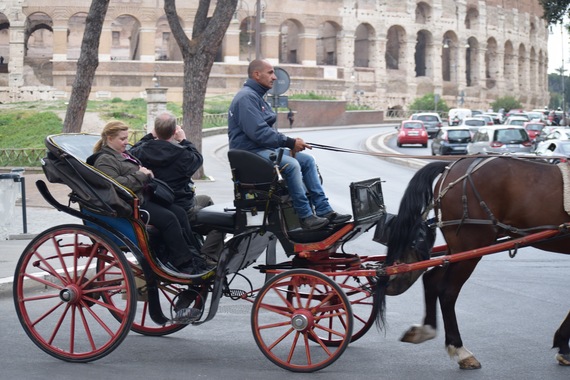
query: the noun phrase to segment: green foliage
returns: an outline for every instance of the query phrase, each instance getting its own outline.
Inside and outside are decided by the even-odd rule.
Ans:
[[[515,98],[511,96],[506,96],[504,97],[498,98],[494,101],[496,102],[491,103],[491,107],[492,107],[494,112],[498,112],[500,109],[504,109],[505,114],[506,113],[513,109],[522,109],[523,107],[522,103],[518,100]]]
[[[427,94],[420,98],[417,98],[410,104],[409,109],[411,111],[436,111],[435,98],[435,94],[431,93]],[[441,97],[437,103],[437,112],[448,112],[449,108],[445,101]]]
[[[118,103],[124,101],[120,98],[116,97],[112,99],[111,102],[112,103]]]
[[[562,21],[565,15],[569,15],[570,0],[556,0],[558,1],[550,0],[539,0],[544,10],[543,18],[548,21],[549,24],[554,24]]]
[[[370,106],[361,104],[351,103],[347,103],[345,108],[349,111],[367,110],[371,110],[372,109]]]
[[[295,94],[290,96],[289,99],[294,100],[336,100],[336,98],[335,97],[319,95],[315,93],[311,92],[303,94]]]
[[[39,148],[44,147],[44,138],[48,135],[62,132],[62,121],[54,112],[41,112],[25,110],[3,110],[0,114],[0,149],[13,148]]]

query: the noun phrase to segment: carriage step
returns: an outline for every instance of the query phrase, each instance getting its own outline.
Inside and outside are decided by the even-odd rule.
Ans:
[[[248,294],[247,293],[246,291],[237,289],[225,289],[223,295],[230,298],[233,300],[235,300],[242,299],[244,295]]]
[[[190,307],[188,308],[184,308],[177,311],[174,317],[173,322],[179,324],[189,324],[198,320],[199,320],[202,314],[202,310],[195,308]]]

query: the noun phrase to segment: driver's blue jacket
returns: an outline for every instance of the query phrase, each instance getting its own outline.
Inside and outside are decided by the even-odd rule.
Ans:
[[[269,103],[265,101],[263,96],[269,90],[252,79],[248,79],[242,88],[236,95],[232,101],[228,113],[228,126],[229,148],[245,150],[256,152],[265,149],[276,149],[282,147],[286,147],[293,149],[295,145],[295,139],[288,137],[274,129],[273,125],[276,121],[277,117]]]

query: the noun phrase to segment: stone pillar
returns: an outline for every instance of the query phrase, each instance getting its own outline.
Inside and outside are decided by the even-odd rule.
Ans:
[[[98,57],[100,62],[111,61],[111,54],[112,34],[111,25],[104,25],[101,32]]]
[[[167,92],[168,88],[162,87],[155,87],[151,88],[146,88],[147,112],[147,122],[146,129],[148,134],[154,128],[154,121],[157,116],[161,113],[167,111],[166,105],[167,103]]]
[[[274,64],[279,64],[279,39],[280,33],[278,28],[276,27],[265,25],[264,30],[260,33],[261,37],[261,56]]]
[[[141,27],[140,32],[140,40],[139,44],[140,50],[140,62],[155,62],[155,45],[156,27]]]
[[[299,56],[299,63],[305,66],[309,65],[314,67],[317,63],[317,59],[316,46],[317,35],[316,31],[310,30],[312,31],[305,30],[305,33],[298,34],[300,47]]]
[[[9,87],[20,87],[24,85],[24,80],[23,76],[24,68],[24,57],[25,55],[24,50],[25,28],[23,22],[12,22],[9,29],[10,31],[10,53],[8,65],[9,75]],[[25,17],[21,15],[21,19],[25,19]]]
[[[235,63],[239,62],[239,52],[240,44],[239,46],[240,25],[238,20],[232,20],[226,32],[222,46],[222,51],[223,61],[229,63]]]
[[[53,25],[53,61],[63,61],[67,60],[67,25],[63,24],[64,25]]]

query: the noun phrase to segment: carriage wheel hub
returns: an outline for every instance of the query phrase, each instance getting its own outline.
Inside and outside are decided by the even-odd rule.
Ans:
[[[314,319],[312,313],[306,310],[298,310],[291,320],[291,324],[293,328],[297,331],[305,332],[307,329],[314,324]]]
[[[79,289],[70,286],[61,290],[59,294],[61,300],[68,303],[75,303],[79,298],[79,293],[80,295]]]

